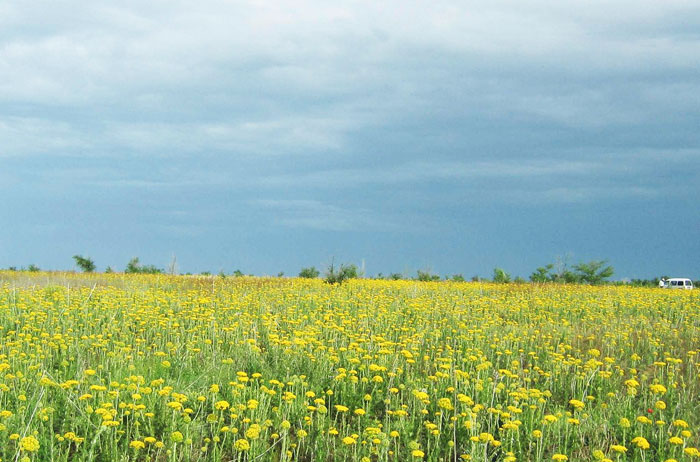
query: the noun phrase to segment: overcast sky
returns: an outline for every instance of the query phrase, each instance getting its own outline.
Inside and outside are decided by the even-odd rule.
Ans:
[[[391,1],[73,1],[9,1],[0,4],[0,267],[35,265],[48,269],[73,269],[73,254],[92,256],[101,271],[108,265],[121,270],[133,256],[165,268],[175,254],[181,272],[240,270],[256,274],[297,273],[302,266],[324,267],[329,261],[363,263],[369,274],[429,270],[436,273],[490,276],[495,265],[526,278],[535,267],[565,257],[570,263],[606,258],[616,269],[615,278],[667,275],[700,278],[700,3],[696,1]]]

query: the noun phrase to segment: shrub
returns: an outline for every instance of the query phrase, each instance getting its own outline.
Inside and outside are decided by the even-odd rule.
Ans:
[[[425,281],[423,282],[432,281],[439,281],[441,276],[432,274],[430,271],[424,271],[418,270],[416,279],[419,281]]]
[[[125,273],[146,274],[156,274],[163,273],[163,270],[158,268],[153,265],[140,265],[138,257],[134,257],[129,261],[125,270]]]
[[[352,264],[349,265],[341,264],[337,270],[332,262],[326,273],[325,278],[325,282],[331,284],[341,284],[349,279],[358,278],[358,271],[356,265]]]
[[[299,277],[302,278],[307,278],[311,279],[319,277],[320,273],[314,266],[310,266],[312,267],[302,268],[302,269],[299,273]]]
[[[94,272],[96,268],[94,261],[92,259],[78,255],[74,255],[73,258],[75,260],[76,264],[83,272],[88,273]]]
[[[511,275],[501,268],[496,267],[493,271],[493,282],[498,283],[507,283],[511,282]]]

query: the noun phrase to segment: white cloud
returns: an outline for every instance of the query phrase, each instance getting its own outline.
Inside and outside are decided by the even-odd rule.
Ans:
[[[72,152],[90,147],[90,141],[82,136],[80,132],[74,129],[69,123],[32,117],[0,117],[0,157],[4,157],[31,154],[61,153]]]

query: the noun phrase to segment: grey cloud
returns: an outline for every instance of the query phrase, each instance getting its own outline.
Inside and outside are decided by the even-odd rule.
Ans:
[[[346,208],[314,200],[282,199],[260,199],[249,202],[253,206],[269,210],[274,213],[272,221],[280,225],[291,227],[309,228],[318,230],[337,231],[387,231],[398,228],[389,218],[380,216],[372,210],[363,208]]]

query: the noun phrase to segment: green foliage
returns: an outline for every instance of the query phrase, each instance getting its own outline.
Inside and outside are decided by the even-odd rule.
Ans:
[[[356,265],[352,264],[347,265],[341,264],[337,270],[332,262],[325,274],[325,282],[329,284],[341,284],[349,279],[358,278],[358,270]]]
[[[83,272],[87,273],[91,273],[95,271],[96,267],[94,261],[88,257],[84,257],[79,255],[74,255],[73,258],[75,260],[76,264]]]
[[[393,280],[401,280],[403,279],[403,275],[400,273],[391,273],[388,277],[388,279]]]
[[[595,260],[587,263],[583,262],[573,266],[573,271],[568,268],[565,262],[558,262],[556,265],[551,263],[536,269],[529,277],[530,281],[538,283],[552,282],[561,283],[571,283],[590,284],[594,285],[603,283],[614,274],[613,266],[605,266],[607,261],[603,260],[597,261]],[[643,284],[640,279],[635,285],[650,285],[646,280]],[[658,285],[658,278],[653,282]]]
[[[416,280],[421,281],[427,282],[428,281],[439,281],[441,276],[432,274],[430,271],[424,271],[418,270]]]
[[[579,282],[585,284],[599,284],[603,282],[614,274],[614,270],[612,266],[605,266],[607,262],[606,260],[595,260],[587,263],[579,263],[573,267],[577,273],[576,275]]]
[[[452,281],[457,282],[465,282],[465,279],[463,275],[461,274],[456,274],[451,277],[451,279]]]
[[[507,283],[511,282],[511,278],[510,274],[505,271],[504,269],[497,267],[493,269],[493,282],[498,283]]]
[[[244,276],[244,273],[239,269],[238,269],[234,271],[233,276],[236,277],[240,277]]]
[[[36,272],[40,271],[40,268],[37,266],[33,264],[30,264],[27,269],[27,271],[32,272]]]
[[[133,257],[128,263],[125,269],[125,273],[143,274],[158,274],[163,273],[163,270],[158,268],[153,265],[140,265],[138,257]]]
[[[105,273],[112,273],[114,272],[112,268],[110,267],[112,266],[107,266],[106,270],[105,268]]]
[[[302,268],[298,276],[301,278],[307,278],[309,279],[318,278],[320,274],[319,270],[318,270],[313,266],[310,267]]]
[[[537,283],[542,283],[547,282],[552,280],[551,272],[553,268],[554,264],[548,264],[543,267],[538,267],[529,277],[530,281]]]

